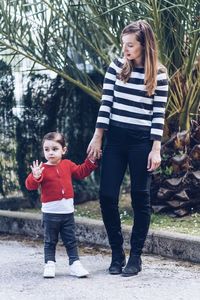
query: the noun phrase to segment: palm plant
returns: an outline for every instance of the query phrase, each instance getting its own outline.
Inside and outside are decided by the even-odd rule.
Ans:
[[[191,122],[192,119],[198,121],[199,119],[200,97],[200,82],[198,78],[200,78],[199,74],[200,70],[200,66],[196,65],[194,71],[190,72],[189,77],[180,68],[176,73],[172,75],[171,79],[169,100],[167,104],[167,120],[168,130],[171,125],[172,127],[171,131],[173,131],[174,127],[179,129],[180,132],[184,130],[189,131]]]
[[[158,43],[160,61],[167,67],[169,74],[170,91],[166,114],[165,140],[169,139],[174,132],[179,132],[171,144],[174,148],[174,153],[183,152],[182,148],[178,149],[180,133],[185,129],[187,137],[193,120],[199,121],[200,71],[199,49],[200,41],[200,19],[199,15],[200,7],[200,0],[151,0],[92,0],[13,0],[5,0],[0,2],[0,50],[2,55],[6,55],[5,50],[10,49],[11,64],[16,57],[19,61],[25,57],[31,60],[30,72],[39,66],[51,70],[78,87],[99,102],[101,95],[101,87],[91,80],[90,71],[95,72],[103,76],[109,63],[114,56],[120,54],[120,34],[123,27],[133,20],[140,19],[146,19],[153,27]],[[171,175],[172,166],[169,164],[164,167],[167,174]],[[189,148],[192,152],[193,140],[188,140]],[[193,128],[195,132],[199,130],[198,125]],[[185,153],[190,150],[184,147]]]
[[[6,0],[0,2],[0,50],[10,49],[12,58],[20,55],[20,59],[29,58],[32,62],[31,70],[38,64],[45,68],[55,72],[82,89],[96,100],[99,101],[101,94],[101,88],[91,81],[87,68],[88,66],[101,75],[105,74],[105,69],[114,55],[120,53],[120,33],[123,27],[133,19],[146,18],[151,24],[157,37],[161,62],[167,66],[172,83],[172,87],[167,108],[167,117],[171,118],[180,114],[178,128],[183,129],[190,124],[185,121],[188,115],[192,118],[198,114],[198,86],[196,82],[191,89],[191,77],[195,59],[198,53],[200,40],[199,33],[199,0],[176,0],[172,2],[167,0],[126,1],[118,0],[96,0],[92,1],[86,0],[42,0]],[[178,87],[180,80],[190,87],[185,93],[190,96],[181,95],[182,87]]]

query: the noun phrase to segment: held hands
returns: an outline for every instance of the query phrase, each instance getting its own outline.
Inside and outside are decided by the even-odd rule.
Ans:
[[[42,167],[42,161],[39,165],[38,160],[32,162],[34,163],[30,166],[32,171],[33,176],[35,179],[39,179],[41,176],[44,169],[44,167]]]
[[[151,172],[155,170],[160,166],[161,160],[160,150],[153,150],[152,148],[152,150],[149,154],[148,158],[147,169],[150,173]]]
[[[102,138],[94,135],[87,149],[88,158],[94,161],[96,161],[96,160],[101,158],[102,154],[101,145],[102,147]]]

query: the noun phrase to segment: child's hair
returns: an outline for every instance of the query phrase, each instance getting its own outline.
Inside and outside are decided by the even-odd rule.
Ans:
[[[44,144],[45,140],[52,140],[60,144],[62,147],[63,148],[67,146],[66,143],[64,136],[61,133],[57,132],[50,132],[48,133],[44,136],[42,141],[42,145]]]
[[[153,94],[155,90],[156,86],[156,80],[158,68],[158,54],[155,36],[151,27],[145,20],[140,20],[133,22],[126,26],[123,30],[121,34],[121,40],[124,35],[135,33],[137,39],[143,47],[143,54],[142,52],[143,59],[142,63],[143,63],[145,70],[145,74],[144,83],[146,84],[147,92],[149,96]],[[121,73],[119,75],[119,79],[127,82],[130,77],[132,70],[134,66],[134,62],[129,60],[124,63]]]

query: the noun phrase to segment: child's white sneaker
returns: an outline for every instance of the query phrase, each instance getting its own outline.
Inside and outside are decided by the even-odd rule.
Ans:
[[[75,276],[79,278],[86,277],[89,275],[89,272],[84,268],[79,260],[75,261],[74,261],[72,265],[69,266],[70,274],[70,275]]]
[[[44,271],[43,276],[45,278],[54,278],[55,276],[55,262],[53,261],[48,261],[45,265],[44,267]]]

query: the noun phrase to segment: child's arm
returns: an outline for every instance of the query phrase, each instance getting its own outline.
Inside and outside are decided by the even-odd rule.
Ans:
[[[28,190],[37,190],[43,178],[43,174],[42,173],[44,169],[44,167],[42,167],[42,162],[39,164],[37,160],[32,163],[34,164],[30,166],[32,171],[33,172],[29,174],[25,182],[25,185]]]
[[[90,158],[86,158],[86,159],[83,164],[78,165],[72,162],[70,162],[71,164],[70,169],[71,167],[71,173],[73,177],[73,178],[78,179],[82,179],[90,175],[92,171],[96,169],[98,166],[95,160],[94,160]]]

